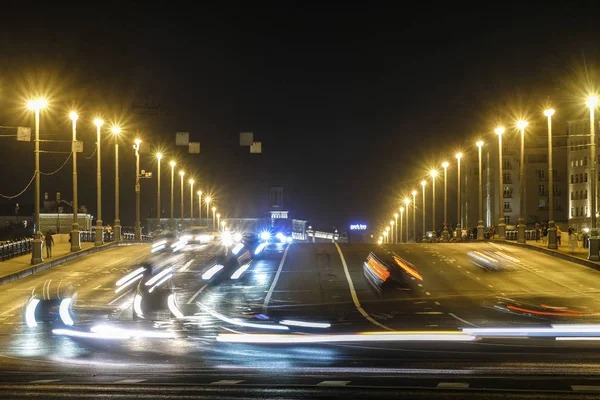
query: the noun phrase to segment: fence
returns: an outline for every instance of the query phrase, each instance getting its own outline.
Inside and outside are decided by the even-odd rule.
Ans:
[[[540,231],[538,230],[533,229],[531,230],[525,230],[525,239],[528,240],[540,240]],[[505,231],[505,236],[506,240],[515,240],[516,242],[518,235],[518,231],[516,230]]]

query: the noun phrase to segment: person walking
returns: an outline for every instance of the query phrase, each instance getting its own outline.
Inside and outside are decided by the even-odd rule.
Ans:
[[[52,234],[50,230],[49,229],[46,234],[44,239],[46,247],[47,253],[47,257],[50,258],[52,257],[52,248],[54,244],[54,242]]]
[[[562,234],[562,230],[561,230],[559,225],[556,225],[556,229],[557,243],[558,245],[562,245],[561,240]]]
[[[577,237],[574,229],[571,225],[570,227],[569,225],[568,230],[569,246],[572,254],[574,254],[575,248],[577,244]]]

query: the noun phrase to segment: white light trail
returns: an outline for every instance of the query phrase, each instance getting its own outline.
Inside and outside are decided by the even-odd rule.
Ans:
[[[262,242],[264,243],[259,244],[255,250],[254,254],[256,255],[260,254],[263,250],[268,244],[267,242]]]
[[[571,337],[556,337],[555,340],[560,341],[600,341],[600,337],[596,336]]]
[[[116,286],[120,286],[131,279],[132,278],[140,274],[145,271],[145,267],[140,267],[127,275],[116,282]]]
[[[134,305],[134,311],[140,318],[144,318],[143,313],[141,309],[141,304],[142,296],[141,296],[138,294],[136,294],[134,298],[133,307]]]
[[[27,326],[30,328],[37,327],[38,325],[35,318],[35,312],[36,308],[40,301],[39,299],[32,299],[29,303],[26,308],[25,318]]]
[[[222,269],[224,268],[224,266],[220,264],[218,264],[212,267],[204,273],[201,276],[203,280],[209,280],[218,272]]]
[[[312,328],[319,328],[323,329],[332,327],[330,323],[319,323],[302,321],[288,320],[283,320],[279,322],[281,323],[280,324],[291,326],[305,327]]]
[[[103,334],[109,336],[113,336],[133,338],[174,338],[175,334],[172,332],[157,331],[147,330],[127,329],[119,328],[109,325],[105,324],[101,324],[93,326],[90,330],[94,333]]]
[[[155,288],[157,288],[163,283],[174,276],[173,275],[172,273],[166,276],[155,285],[149,290],[149,293],[151,293],[153,292]]]
[[[153,246],[151,250],[151,253],[154,253],[162,250],[165,249],[166,245],[163,244],[155,247]]]
[[[162,245],[164,249],[164,244],[165,246],[167,242],[166,240],[162,240],[157,242],[156,242],[152,244],[152,248],[157,247]]]
[[[290,343],[324,343],[347,342],[402,342],[407,341],[446,342],[455,342],[472,341],[476,339],[475,337],[458,332],[453,334],[429,332],[415,333],[405,333],[401,332],[393,333],[389,333],[385,332],[380,334],[342,334],[320,335],[300,335],[278,334],[219,334],[216,340],[220,342],[239,343],[262,343],[267,344]]]
[[[168,307],[172,314],[177,318],[184,318],[184,316],[182,312],[178,309],[175,303],[175,301],[174,294],[172,294],[168,296],[167,303],[168,303]]]
[[[251,264],[250,261],[239,268],[231,275],[231,279],[235,279],[233,280],[239,279],[242,274],[248,269]]]
[[[59,309],[59,314],[60,318],[65,325],[71,326],[75,323],[74,322],[70,315],[69,310],[72,300],[72,298],[65,298],[60,302]]]
[[[68,329],[53,329],[52,332],[56,335],[74,337],[82,338],[99,339],[118,339],[122,340],[125,339],[129,339],[130,337],[129,335],[119,334],[114,334],[116,333],[111,334],[90,332],[79,331]]]
[[[172,267],[167,267],[169,268],[166,268],[162,271],[153,277],[145,283],[146,286],[150,286],[153,285],[163,277],[172,271]]]
[[[130,285],[134,282],[139,280],[144,276],[142,275],[138,275],[126,283],[119,287],[115,290],[115,293],[119,293],[120,292],[124,289]]]
[[[232,252],[235,256],[236,255],[244,248],[244,244],[242,243],[238,243],[237,245],[232,248]]]
[[[284,330],[286,331],[290,329],[287,326],[268,324],[248,323],[237,318],[233,318],[227,317],[214,311],[207,308],[199,303],[197,305],[204,309],[208,313],[214,317],[221,320],[235,325],[255,328],[262,329]]]

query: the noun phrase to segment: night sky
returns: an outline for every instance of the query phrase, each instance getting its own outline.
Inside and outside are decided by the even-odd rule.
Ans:
[[[26,98],[36,93],[46,93],[52,106],[42,115],[42,133],[53,139],[70,140],[69,110],[74,106],[81,112],[78,133],[85,146],[80,161],[80,202],[95,214],[95,157],[86,160],[92,153],[96,136],[90,120],[99,113],[108,121],[119,121],[128,132],[121,149],[121,218],[125,226],[134,224],[134,158],[130,143],[138,130],[143,140],[142,168],[156,170],[150,155],[159,146],[173,156],[175,131],[190,131],[192,140],[201,142],[201,155],[185,158],[186,170],[194,170],[201,189],[213,191],[221,208],[230,216],[257,216],[265,210],[269,185],[284,185],[286,202],[293,214],[323,228],[344,227],[351,221],[379,222],[423,174],[425,168],[491,129],[499,121],[521,112],[543,119],[539,111],[545,102],[577,114],[583,93],[596,82],[600,42],[599,8],[589,1],[577,6],[517,5],[442,8],[397,2],[395,9],[374,2],[348,6],[282,1],[269,8],[255,1],[242,6],[218,1],[219,6],[176,7],[167,2],[162,5],[99,3],[96,8],[61,7],[55,3],[30,4],[19,10],[5,7],[0,32],[0,126],[33,125],[31,114],[22,110]],[[32,143],[15,143],[14,138],[1,138],[0,153],[3,175],[0,193],[12,195],[25,187],[33,171]],[[104,221],[113,223],[113,138],[103,138],[103,172]],[[58,173],[42,179],[42,192],[62,192],[62,197],[71,200],[71,163]],[[156,180],[143,182],[143,215],[155,215]],[[239,131],[253,131],[255,140],[262,142],[263,155],[251,155],[239,145]],[[67,155],[47,154],[42,156],[42,171],[48,172],[59,167]],[[159,115],[141,115],[133,112],[132,104],[160,105]],[[163,165],[163,209],[168,217],[168,168]],[[21,198],[9,202],[32,203],[33,186]],[[64,150],[64,144],[44,144],[42,148]]]

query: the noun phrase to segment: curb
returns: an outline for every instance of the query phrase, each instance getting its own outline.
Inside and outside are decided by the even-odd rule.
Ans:
[[[579,264],[600,271],[600,263],[593,262],[575,257],[553,250],[530,245],[526,244],[519,244],[515,242],[508,241],[498,242],[503,243],[518,247],[526,248],[543,253],[565,260]]]
[[[111,248],[116,247],[147,244],[145,242],[115,242],[96,247],[95,246],[72,253],[22,269],[22,270],[0,277],[0,286],[40,272],[76,259],[85,256]]]

